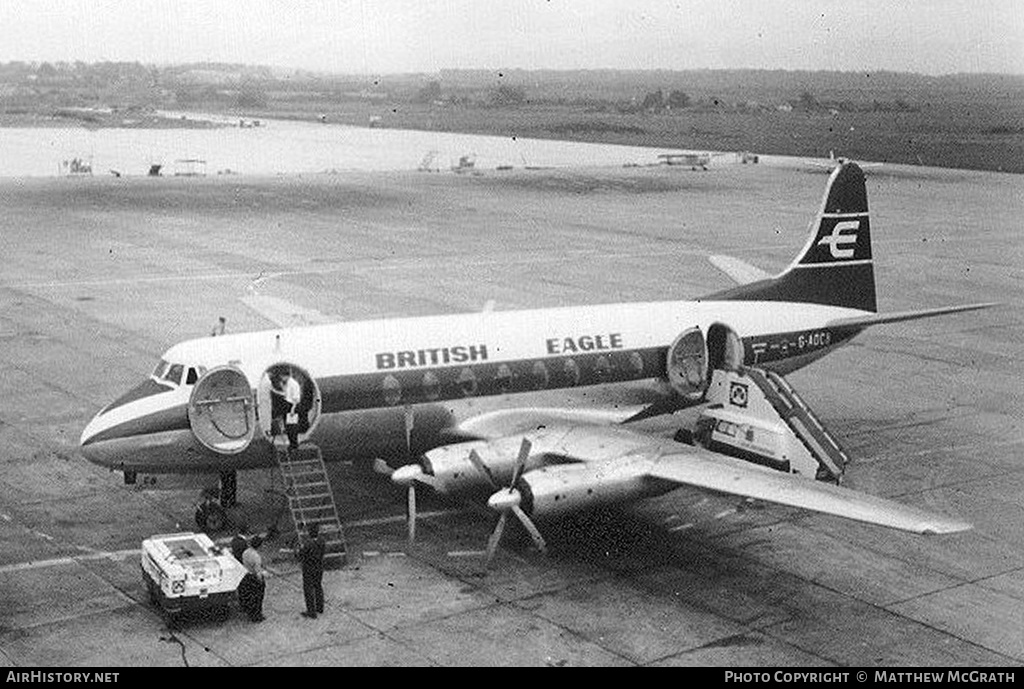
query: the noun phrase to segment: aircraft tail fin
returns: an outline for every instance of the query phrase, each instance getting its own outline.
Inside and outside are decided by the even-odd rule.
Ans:
[[[866,187],[864,174],[857,164],[848,162],[839,166],[831,173],[820,210],[812,223],[808,240],[802,251],[786,270],[774,277],[740,286],[706,297],[710,299],[747,301],[783,301],[838,306],[873,312],[877,311]]]

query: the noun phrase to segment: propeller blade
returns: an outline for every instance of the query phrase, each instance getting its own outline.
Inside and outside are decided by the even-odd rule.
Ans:
[[[520,449],[512,479],[509,485],[510,489],[514,487],[525,470],[526,462],[532,448],[532,443],[524,436]]]
[[[416,524],[416,494],[415,481],[411,481],[408,486],[407,501],[407,515],[408,541],[411,546],[415,540]]]
[[[518,505],[513,505],[511,509],[512,511],[527,530],[534,542],[542,553],[546,552],[546,542],[533,522]]]
[[[469,454],[469,460],[479,472],[485,476],[495,490],[500,488],[489,468],[483,462],[476,450],[471,450]]]
[[[489,567],[492,560],[495,554],[504,530],[505,525],[507,518],[507,512],[503,512],[500,516],[497,524],[488,541],[485,566]]]
[[[412,454],[411,445],[411,436],[414,426],[414,412],[411,405],[405,405],[404,410],[404,418],[405,434],[407,457],[411,458]]]

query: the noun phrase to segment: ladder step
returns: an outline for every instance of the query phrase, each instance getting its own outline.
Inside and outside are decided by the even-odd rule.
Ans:
[[[335,507],[333,506],[321,507],[299,508],[292,509],[293,514],[298,516],[304,522],[316,521],[337,520],[337,513]]]
[[[287,476],[285,478],[286,482],[293,485],[305,486],[314,485],[326,484],[326,476],[322,473],[306,473],[306,474]]]
[[[333,513],[336,509],[333,500],[325,501],[327,502],[322,501],[318,503],[302,502],[298,502],[294,499],[290,499],[289,504],[290,508],[294,511],[305,511],[330,509]]]
[[[321,460],[305,460],[299,461],[280,462],[280,466],[285,473],[298,473],[306,471],[323,471],[323,464]]]
[[[300,493],[294,494],[289,493],[287,497],[296,504],[315,504],[317,500],[321,502],[326,501],[333,504],[333,497],[330,492],[319,491],[304,494]]]
[[[288,498],[295,506],[310,504],[310,501],[316,501],[318,500],[322,502],[326,500],[328,504],[333,504],[333,497],[330,493],[326,493],[322,489],[318,492],[294,493],[287,493]]]
[[[325,482],[319,482],[321,483],[293,484],[287,487],[287,492],[289,496],[296,497],[300,497],[331,496],[332,494],[329,488],[329,484]]]
[[[326,521],[330,521],[341,522],[337,518],[337,512],[334,505],[328,505],[330,506],[296,507],[291,510],[293,514],[302,517],[302,521],[316,521],[322,523]]]
[[[288,488],[293,490],[295,495],[308,495],[316,493],[321,493],[330,494],[329,483],[323,480],[317,481],[309,481],[305,482],[299,481],[289,481]]]

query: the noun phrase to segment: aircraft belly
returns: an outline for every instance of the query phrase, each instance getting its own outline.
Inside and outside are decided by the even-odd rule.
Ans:
[[[190,430],[177,430],[106,440],[88,445],[89,460],[117,471],[132,471],[142,473],[208,473],[268,467],[274,464],[273,450],[269,443],[255,441],[244,451],[235,455],[223,455],[212,452],[200,444]]]

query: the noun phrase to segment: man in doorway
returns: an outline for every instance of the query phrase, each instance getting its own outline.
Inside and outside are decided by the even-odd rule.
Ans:
[[[298,441],[299,427],[298,405],[301,403],[302,391],[299,383],[288,370],[279,378],[279,386],[272,386],[272,391],[283,399],[284,423],[285,432],[288,438],[290,451],[298,450],[299,445]]]
[[[308,535],[298,553],[301,564],[303,580],[303,586],[306,610],[301,614],[305,617],[313,619],[324,612],[324,596],[322,582],[324,567],[325,543],[319,532],[318,524],[310,523],[307,529]]]

